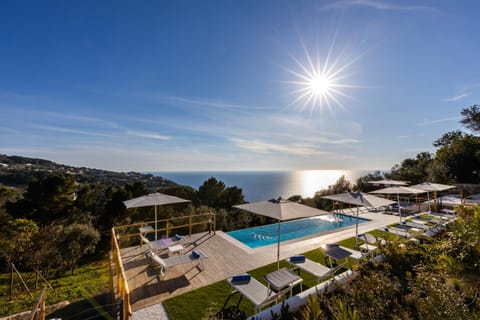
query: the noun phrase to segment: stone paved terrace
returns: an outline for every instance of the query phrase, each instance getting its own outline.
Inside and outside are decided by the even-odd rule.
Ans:
[[[135,317],[135,312],[144,308],[159,304],[164,300],[207,285],[223,280],[235,274],[244,273],[248,271],[276,261],[276,244],[255,249],[251,249],[240,243],[221,231],[217,231],[216,235],[205,233],[196,234],[181,240],[187,254],[195,247],[207,254],[208,258],[202,260],[204,267],[204,271],[199,271],[193,263],[178,266],[168,271],[164,280],[160,280],[157,270],[150,268],[144,253],[147,247],[135,246],[121,249],[122,258],[131,293],[131,303]],[[336,242],[355,235],[355,225],[337,231],[281,243],[280,258],[285,259],[291,256],[321,247],[322,244]],[[371,231],[399,221],[399,216],[368,212],[359,216],[371,220],[359,225],[359,233]]]

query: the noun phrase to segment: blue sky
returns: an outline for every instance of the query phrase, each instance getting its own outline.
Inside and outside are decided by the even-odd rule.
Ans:
[[[404,159],[425,151],[434,152],[432,142],[446,132],[459,129],[460,109],[479,103],[480,85],[478,1],[412,1],[347,0],[339,1],[1,1],[0,9],[0,153],[44,158],[62,163],[121,171],[331,169],[388,169]],[[328,76],[329,94],[327,100],[308,100],[310,86],[302,83],[314,69]]]

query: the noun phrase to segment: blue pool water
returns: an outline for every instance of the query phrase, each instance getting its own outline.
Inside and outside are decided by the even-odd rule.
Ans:
[[[337,214],[327,215],[303,219],[284,222],[281,223],[280,232],[280,242],[304,237],[354,225],[356,221],[355,217]],[[276,243],[278,242],[277,231],[278,233],[278,224],[269,224],[269,225],[237,230],[226,233],[251,248],[256,248]],[[359,218],[359,224],[368,221],[367,219]]]

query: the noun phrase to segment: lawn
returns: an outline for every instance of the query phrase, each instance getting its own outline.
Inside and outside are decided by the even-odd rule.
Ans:
[[[109,292],[109,280],[110,276],[108,259],[105,257],[104,259],[79,266],[76,270],[76,274],[72,276],[68,271],[65,275],[55,277],[52,270],[49,281],[54,290],[47,289],[46,294],[46,304],[51,305],[65,300],[72,302],[84,299],[90,300],[93,296],[104,293]],[[41,290],[32,293],[33,298],[27,293],[20,293],[20,281],[15,275],[14,282],[15,287],[14,291],[15,295],[11,302],[9,297],[10,273],[0,274],[0,317],[15,314],[19,312],[30,310],[34,305]],[[22,273],[22,277],[26,282],[30,289],[34,288],[34,277],[28,273]],[[43,283],[39,280],[39,288],[43,287]]]
[[[223,307],[227,308],[236,305],[240,295],[234,295],[227,301],[232,287],[224,280],[164,301],[164,304],[172,320],[189,319],[208,319],[213,315],[219,312]],[[273,263],[247,272],[254,277],[254,278],[266,285],[267,284],[263,277],[264,275],[276,270],[277,264]],[[309,259],[325,265],[328,265],[324,255],[321,250],[316,249],[303,254]],[[317,284],[317,279],[312,275],[302,271],[300,275],[303,279],[303,290],[313,287]],[[249,316],[254,314],[254,307],[247,299],[243,298],[237,308]],[[355,238],[353,237],[339,242],[339,244],[346,247],[353,248],[355,244]],[[290,265],[285,261],[281,261],[280,267],[287,267]],[[354,262],[353,260],[349,260],[351,266]]]

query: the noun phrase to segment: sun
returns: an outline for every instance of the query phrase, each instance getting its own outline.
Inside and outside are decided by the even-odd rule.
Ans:
[[[316,75],[315,77],[311,79],[309,85],[309,89],[312,94],[319,95],[325,95],[331,90],[332,84],[333,84],[329,78],[324,76],[325,75]]]
[[[341,55],[332,59],[333,46],[322,61],[319,52],[314,59],[303,45],[305,54],[304,62],[292,56],[293,59],[297,66],[297,69],[283,68],[297,78],[292,81],[285,81],[296,87],[291,92],[296,97],[291,104],[302,110],[309,109],[311,113],[316,110],[322,111],[327,110],[332,113],[337,108],[345,109],[342,99],[350,97],[345,92],[347,88],[354,88],[358,86],[345,83],[345,80],[350,76],[349,69],[359,57],[342,62],[344,56]]]

